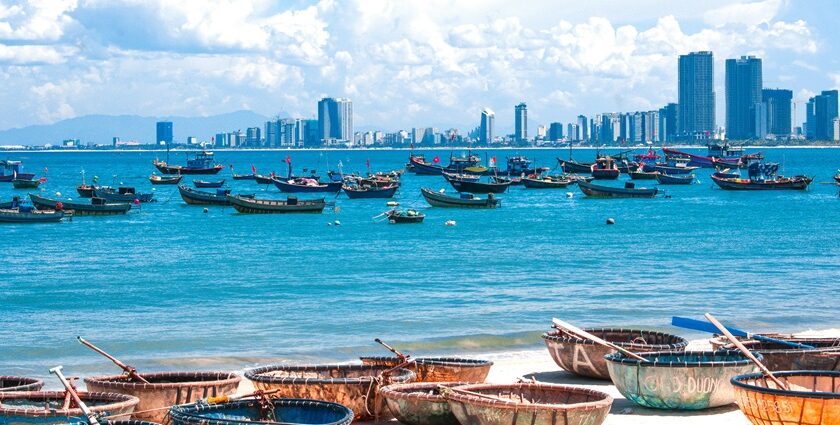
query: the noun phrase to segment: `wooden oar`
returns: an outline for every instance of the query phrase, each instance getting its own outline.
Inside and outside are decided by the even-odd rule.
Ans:
[[[766,366],[762,363],[724,326],[715,318],[710,313],[706,313],[704,316],[722,332],[738,349],[760,369],[765,376],[769,378],[781,388],[786,390],[790,389],[788,385],[777,378],[769,370]]]
[[[90,425],[100,425],[95,415],[86,405],[81,399],[75,389],[70,384],[61,371],[63,366],[59,366],[49,369],[50,373],[55,374],[59,378],[67,393],[69,393],[87,418]]]
[[[644,362],[649,362],[651,361],[632,352],[600,338],[592,334],[554,317],[553,324],[562,329],[570,332],[585,339],[588,339],[596,343],[616,350],[628,357]]]
[[[442,394],[448,391],[456,392],[482,398],[505,402],[511,402],[514,401],[510,399],[506,399],[494,396],[461,389],[454,387],[449,387],[442,385],[437,385],[438,389]]]
[[[212,397],[208,397],[206,400],[208,404],[219,404],[251,397],[260,396],[266,396],[274,394],[282,390],[280,389],[275,389],[271,390],[264,391],[260,390],[250,393],[241,395],[225,395]]]
[[[105,357],[111,361],[116,365],[125,371],[125,372],[129,378],[135,381],[143,383],[148,383],[150,382],[138,374],[135,368],[125,364],[120,361],[84,339],[80,336],[76,337],[79,341],[79,342],[95,351]]]
[[[400,352],[391,346],[387,344],[380,339],[375,337],[374,341],[378,343],[396,355],[401,359],[404,361],[410,357],[410,355],[406,355]]]
[[[388,376],[393,373],[400,369],[405,367],[412,363],[416,362],[417,358],[411,358],[406,360],[398,365],[388,369],[380,373],[380,376]]]
[[[729,332],[735,336],[748,338],[760,341],[768,342],[796,348],[807,349],[812,349],[816,347],[805,344],[768,337],[758,334],[751,333],[732,327],[726,327]],[[713,326],[706,322],[689,318],[673,316],[672,321],[673,326],[712,333],[718,333],[717,327]]]

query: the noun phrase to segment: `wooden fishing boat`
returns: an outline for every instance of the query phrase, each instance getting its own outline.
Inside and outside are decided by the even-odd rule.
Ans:
[[[790,386],[790,390],[780,388],[771,380],[760,373],[743,374],[735,377],[730,381],[734,387],[736,402],[742,413],[755,425],[840,425],[840,372],[812,371],[786,371],[772,373],[776,378]]]
[[[670,162],[666,163],[648,164],[643,167],[643,171],[654,172],[658,172],[662,174],[672,175],[684,175],[693,173],[693,172],[700,167],[689,165],[689,160],[682,158],[676,158],[669,160]]]
[[[494,362],[486,360],[449,357],[420,357],[413,363],[405,367],[415,372],[417,381],[424,382],[484,382]],[[393,367],[400,365],[404,360],[398,357],[376,357],[360,357],[363,364],[375,365]]]
[[[100,186],[90,185],[83,183],[76,187],[77,192],[80,198],[93,198],[93,192],[95,188]]]
[[[22,392],[27,391],[29,392],[38,391],[43,387],[43,380],[33,378],[16,376],[0,376],[0,392]]]
[[[503,170],[500,170],[495,167],[491,167],[487,173],[498,176],[520,176],[534,174],[540,174],[548,170],[548,167],[531,167],[532,161],[525,156],[518,155],[507,158],[507,168]]]
[[[712,175],[720,178],[729,179],[736,179],[741,177],[740,173],[738,172],[733,172],[728,168],[725,168],[721,169],[716,169],[716,170]]]
[[[9,424],[63,425],[81,423],[87,423],[87,418],[80,408],[76,407],[64,408],[65,398],[65,391],[39,391],[37,392],[0,392],[0,423]],[[138,398],[129,395],[109,393],[86,392],[78,391],[79,397],[93,413],[109,416],[119,416],[123,418],[128,418],[139,402]]]
[[[465,193],[460,195],[460,197],[450,196],[443,193],[435,192],[427,188],[421,188],[421,192],[423,196],[429,204],[435,207],[470,208],[497,208],[501,203],[501,199],[495,198],[491,192],[486,198],[477,198],[471,194]]]
[[[443,390],[451,409],[461,425],[599,425],[606,419],[613,401],[612,397],[605,393],[589,389],[569,386],[529,382],[510,384],[479,384],[465,385]]]
[[[255,180],[256,178],[256,174],[237,174],[233,173],[232,176],[233,180]]]
[[[452,412],[448,402],[441,393],[440,386],[458,386],[464,383],[418,382],[419,383],[395,384],[380,388],[380,394],[385,400],[390,411],[401,423],[409,425],[461,425]]]
[[[273,425],[284,424],[309,425],[349,425],[353,419],[353,412],[348,408],[339,404],[325,401],[301,399],[271,399],[268,406],[261,404],[261,400],[252,398],[238,400],[215,404],[198,403],[174,406],[169,413],[173,425],[228,425],[269,424]]]
[[[632,182],[625,182],[625,187],[622,188],[598,185],[583,181],[579,181],[578,185],[581,191],[587,196],[594,197],[617,198],[654,198],[658,192],[658,188],[636,188]]]
[[[523,186],[523,177],[509,177],[495,176],[491,176],[492,181],[499,183],[504,183],[509,182],[511,186]]]
[[[76,216],[89,216],[112,215],[126,214],[133,206],[129,203],[110,203],[101,198],[91,198],[91,203],[87,204],[69,201],[64,201],[49,199],[30,192],[29,196],[34,206],[40,210],[62,210],[66,212],[72,212]]]
[[[344,184],[342,188],[350,200],[351,199],[389,198],[392,198],[395,194],[399,186],[397,185],[393,185],[381,187],[352,185]]]
[[[184,185],[179,185],[178,188],[181,196],[185,203],[192,205],[231,205],[226,196],[230,193],[230,189],[217,189],[215,193],[196,190]]]
[[[285,200],[258,199],[254,197],[249,197],[227,194],[227,201],[240,213],[262,214],[273,213],[321,213],[326,206],[325,199],[300,200],[295,197],[290,196]]]
[[[758,180],[754,179],[732,178],[726,178],[718,177],[713,174],[711,178],[721,189],[728,190],[806,190],[813,180],[810,176],[799,176],[789,177],[777,176],[771,179]]]
[[[404,210],[400,210],[394,209],[384,213],[388,219],[389,223],[394,224],[399,224],[422,223],[425,218],[425,214],[424,214],[412,209]]]
[[[390,416],[383,399],[378,395],[379,387],[395,383],[405,383],[413,381],[415,377],[414,373],[406,369],[398,369],[388,374],[389,368],[381,366],[361,365],[270,365],[245,371],[245,377],[251,381],[258,390],[278,390],[277,397],[305,398],[335,402],[350,408],[354,413],[354,420],[368,420],[372,419],[387,420]]]
[[[222,179],[222,180],[215,181],[193,180],[193,183],[196,188],[219,188],[223,186],[226,180]]]
[[[41,183],[41,180],[35,179],[25,179],[17,178],[12,180],[13,187],[16,189],[31,189],[38,188]]]
[[[687,165],[708,168],[714,168],[718,166],[733,167],[737,167],[745,165],[751,161],[763,159],[762,153],[746,154],[744,148],[740,146],[734,146],[727,143],[712,142],[707,145],[707,152],[706,156],[693,154],[666,147],[662,148],[664,154],[668,160],[680,158],[689,160]]]
[[[502,183],[465,180],[447,177],[446,179],[455,190],[459,192],[473,193],[477,194],[500,193],[504,193],[510,187],[510,182],[502,182]]]
[[[169,411],[161,408],[190,403],[210,397],[214,397],[232,394],[237,390],[241,377],[232,372],[202,371],[196,372],[174,372],[138,373],[147,383],[132,380],[124,374],[116,375],[88,377],[83,379],[89,391],[95,392],[124,394],[135,397],[139,400],[136,408],[137,412],[131,417],[142,420],[164,423]]]
[[[612,349],[578,337],[559,330],[555,330],[541,335],[554,362],[566,371],[582,376],[605,380],[611,379],[604,356],[617,352]],[[630,351],[638,353],[658,351],[683,351],[689,342],[685,338],[665,333],[645,330],[616,328],[588,328],[584,330],[598,337]]]
[[[179,175],[177,176],[159,176],[154,174],[148,178],[152,185],[175,185],[179,183],[184,177]],[[91,186],[91,193],[93,188]]]
[[[473,174],[457,173],[450,173],[444,172],[442,174],[447,181],[454,180],[466,181],[473,182],[478,182],[480,179],[480,175]]]
[[[544,175],[546,176],[523,177],[522,182],[523,186],[530,189],[552,189],[565,188],[576,182],[574,180],[565,176],[556,176]]]
[[[254,174],[254,179],[257,184],[268,185],[273,184],[274,182],[274,177],[269,175],[269,176]]]
[[[41,211],[32,209],[32,206],[22,206],[12,209],[0,209],[0,223],[41,223],[60,222],[65,215],[65,211],[45,210]]]
[[[753,372],[756,368],[751,361],[738,351],[696,352],[661,352],[639,353],[647,362],[627,357],[621,353],[611,354],[605,357],[611,380],[622,395],[629,400],[644,407],[663,409],[696,410],[721,406],[733,403],[735,398],[730,379],[735,376]],[[761,356],[757,353],[756,357],[761,360]]]
[[[130,203],[136,201],[143,203],[154,202],[154,193],[139,193],[132,187],[120,187],[116,189],[105,187],[95,187],[93,190],[93,198],[102,198],[109,202],[125,202]]]
[[[565,160],[557,158],[559,164],[565,173],[590,173],[592,167],[595,163],[590,163],[578,162],[571,159]]]
[[[822,370],[833,371],[840,371],[840,339],[824,338],[791,338],[782,336],[777,338],[785,341],[803,344],[815,348],[798,348],[778,343],[766,341],[758,341],[750,339],[741,339],[742,343],[751,351],[761,354],[764,358],[763,363],[770,371]],[[737,349],[724,337],[715,337],[710,341],[714,349]]]
[[[153,163],[158,170],[164,174],[216,174],[222,170],[225,166],[214,163],[214,156],[213,152],[203,151],[194,154],[192,157],[188,157],[186,166],[168,164],[164,161],[154,160]]]
[[[659,184],[668,185],[689,185],[693,183],[695,179],[694,174],[682,175],[672,175],[661,173],[656,173],[656,179]]]
[[[32,173],[26,173],[22,172],[23,168],[23,165],[21,161],[9,160],[0,160],[0,182],[10,182],[15,179],[32,180],[36,176]]]
[[[443,167],[436,163],[428,163],[423,155],[409,155],[409,169],[417,175],[441,175],[443,172]],[[438,157],[434,158],[439,161]]]
[[[336,193],[342,190],[341,189],[343,184],[342,182],[335,182],[321,183],[314,179],[302,178],[298,178],[290,180],[283,180],[276,178],[272,180],[276,187],[283,192],[290,193]]]
[[[839,173],[835,175],[834,174],[834,179],[836,183],[840,184],[840,173]]]
[[[613,180],[618,178],[621,173],[614,159],[608,156],[597,158],[596,162],[591,167],[591,176],[596,179],[600,179]]]
[[[655,180],[659,173],[655,171],[649,172],[643,170],[643,169],[639,169],[635,171],[630,171],[628,174],[632,180]]]

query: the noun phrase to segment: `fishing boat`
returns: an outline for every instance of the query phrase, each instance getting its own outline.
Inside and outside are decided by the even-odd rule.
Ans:
[[[8,392],[39,391],[43,385],[43,381],[39,379],[17,376],[4,376],[0,375],[0,392]]]
[[[61,425],[71,424],[88,423],[88,418],[82,410],[73,403],[66,407],[67,396],[64,391],[39,391],[37,392],[0,392],[0,423],[10,424]],[[137,397],[129,395],[79,391],[78,395],[82,401],[92,413],[104,416],[127,417],[131,415],[139,401]]]
[[[679,175],[690,174],[700,167],[689,165],[689,160],[684,158],[673,158],[667,163],[648,164],[643,167],[643,171],[654,172],[671,175]]]
[[[615,353],[616,350],[597,344],[590,340],[581,338],[561,330],[555,330],[541,335],[550,354],[555,363],[566,371],[581,376],[604,380],[609,380],[610,376],[604,356]],[[600,338],[632,352],[639,353],[657,351],[683,351],[688,344],[687,340],[678,336],[660,332],[636,329],[612,328],[588,328],[584,330]]]
[[[488,194],[486,198],[476,198],[473,194],[465,193],[461,193],[459,197],[451,196],[441,193],[435,192],[427,188],[421,188],[421,192],[423,196],[429,204],[435,207],[470,208],[497,208],[501,203],[501,199],[495,198],[492,193]]]
[[[60,222],[65,215],[64,211],[48,210],[41,211],[33,209],[31,205],[23,205],[12,209],[0,209],[0,223],[41,223]]]
[[[225,178],[221,180],[215,181],[193,180],[193,183],[196,188],[219,188],[223,186],[225,182]]]
[[[344,184],[342,188],[350,200],[351,199],[389,198],[392,198],[395,194],[399,186],[395,185],[380,187],[368,185],[363,186],[361,185],[354,185]]]
[[[272,365],[246,370],[245,377],[252,382],[256,389],[265,391],[278,390],[277,397],[288,397],[320,400],[338,403],[351,409],[354,413],[354,420],[367,420],[376,419],[384,421],[391,417],[382,398],[377,396],[380,387],[395,383],[405,383],[413,381],[415,377],[413,372],[402,368],[394,370],[383,366],[359,365]]]
[[[93,197],[104,199],[109,202],[131,202],[138,201],[142,203],[154,202],[154,193],[137,193],[134,187],[129,187],[121,186],[116,189],[108,187],[94,187],[93,192]]]
[[[32,173],[26,173],[22,172],[23,168],[23,165],[21,161],[5,160],[0,160],[0,182],[10,182],[15,179],[30,180],[34,179],[35,175]]]
[[[443,172],[443,167],[439,165],[439,157],[436,156],[433,163],[428,163],[423,155],[409,155],[409,169],[417,175],[441,175]]]
[[[761,354],[764,358],[762,362],[770,371],[812,370],[833,371],[840,371],[840,339],[832,338],[794,338],[777,334],[763,335],[783,341],[799,344],[812,348],[803,347],[799,348],[778,342],[766,341],[759,341],[751,339],[741,339],[741,343],[747,347],[750,351]],[[713,348],[718,349],[736,349],[726,337],[717,337],[710,340]]]
[[[511,186],[523,186],[523,177],[501,176],[490,176],[493,182],[501,183],[505,183],[509,182]]]
[[[662,150],[667,159],[680,158],[688,159],[688,165],[693,166],[707,168],[713,168],[717,166],[736,167],[744,165],[749,161],[764,158],[760,153],[746,155],[744,148],[740,146],[733,146],[728,143],[712,142],[707,145],[707,153],[705,156],[692,154],[663,146]]]
[[[571,159],[565,160],[557,158],[559,164],[565,173],[590,173],[594,163],[577,162]]]
[[[451,410],[461,425],[601,425],[607,417],[613,401],[612,397],[603,392],[580,387],[532,382],[523,382],[511,384],[469,384],[442,390],[450,405]]]
[[[835,175],[834,174],[834,179],[836,183],[840,184],[840,173],[839,173]]]
[[[458,157],[450,154],[450,164],[443,168],[443,171],[450,173],[465,173],[482,175],[488,173],[489,168],[482,166],[480,158],[476,155],[470,153],[464,157]]]
[[[656,178],[659,173],[658,171],[652,171],[648,172],[643,170],[643,167],[639,167],[636,171],[632,171],[628,172],[629,175],[632,180],[656,180]]]
[[[233,180],[255,180],[256,178],[256,174],[238,174],[232,173],[232,176]]]
[[[226,196],[230,193],[230,189],[218,189],[214,192],[199,191],[184,185],[179,185],[178,188],[181,196],[185,203],[192,205],[231,205]]]
[[[388,385],[380,389],[380,394],[385,400],[389,409],[401,423],[409,425],[461,425],[450,409],[448,401],[441,393],[441,386],[460,385],[458,383],[417,382],[413,383]]]
[[[623,188],[599,185],[584,181],[579,181],[578,185],[580,189],[586,196],[593,197],[618,198],[654,198],[658,192],[658,188],[636,188],[632,182],[626,182]]]
[[[152,185],[175,185],[179,183],[184,177],[179,175],[177,176],[159,176],[154,174],[148,178]],[[92,186],[91,188],[91,194],[92,192]]]
[[[405,367],[416,374],[416,380],[420,382],[484,382],[494,363],[488,360],[461,358],[457,357],[420,357]],[[359,358],[363,364],[384,366],[390,368],[395,367],[403,363],[406,359],[395,356],[387,357],[372,356]]]
[[[343,182],[335,182],[321,183],[316,180],[307,178],[297,178],[289,180],[285,180],[278,178],[274,178],[272,181],[280,191],[288,193],[336,193],[340,191],[343,185]]]
[[[443,172],[442,174],[447,181],[454,180],[477,182],[479,181],[481,176],[473,174],[459,173],[453,173]]]
[[[59,210],[67,212],[72,212],[74,216],[89,216],[112,215],[126,214],[131,208],[131,203],[110,203],[101,198],[91,198],[91,202],[87,204],[69,201],[53,200],[30,192],[29,196],[34,206],[40,210]]]
[[[596,179],[607,179],[611,180],[616,179],[620,176],[620,171],[614,159],[608,156],[597,158],[596,162],[590,167],[591,176]]]
[[[737,406],[753,425],[840,425],[840,372],[812,371],[784,371],[772,373],[774,377],[787,385],[789,389],[780,388],[776,383],[761,373],[744,374],[732,378],[731,382],[734,388]]]
[[[270,175],[266,176],[267,175],[254,174],[253,178],[257,184],[268,185],[273,184],[274,180],[274,176]]]
[[[645,361],[628,357],[621,353],[610,354],[605,357],[610,377],[618,390],[628,400],[645,407],[660,409],[697,410],[729,405],[735,401],[734,391],[730,380],[737,375],[754,372],[755,367],[751,360],[738,351],[694,352],[655,352],[639,354]],[[760,360],[762,356],[755,355]]]
[[[455,177],[447,177],[446,179],[455,190],[459,192],[482,194],[494,193],[496,194],[505,192],[511,184],[510,182],[486,182],[467,180],[462,180]]]
[[[285,200],[258,199],[254,197],[249,197],[227,194],[227,201],[240,213],[264,214],[271,213],[321,213],[326,206],[325,199],[300,200],[295,197],[290,196]]]
[[[716,170],[712,175],[720,178],[729,179],[734,179],[741,178],[741,174],[738,172],[733,172],[728,168],[725,168],[721,169],[716,169]]]
[[[188,153],[186,166],[178,165],[170,165],[166,162],[155,159],[153,163],[158,170],[164,174],[216,174],[222,170],[224,166],[214,162],[214,153],[209,151],[196,152],[191,158]]]
[[[172,425],[260,425],[271,424],[322,425],[349,425],[353,419],[353,412],[348,408],[336,403],[316,400],[302,399],[273,399],[260,396],[212,404],[206,403],[197,403],[173,406],[169,413]]]
[[[542,175],[544,176],[522,177],[522,185],[527,188],[534,189],[552,189],[565,188],[576,182],[574,180],[563,175],[554,176],[550,175]]]
[[[656,179],[659,184],[668,185],[688,185],[692,184],[695,180],[695,174],[681,175],[672,175],[661,173],[656,173]]]
[[[748,168],[749,178],[745,179],[741,178],[728,178],[718,177],[713,174],[711,178],[721,189],[728,190],[806,190],[813,180],[811,177],[802,175],[790,177],[786,177],[777,175],[779,164],[775,163],[765,163],[753,162]]]
[[[508,157],[506,163],[506,169],[502,170],[497,169],[494,167],[490,167],[488,174],[499,176],[519,176],[542,173],[548,170],[548,167],[532,167],[532,161],[525,156],[517,155],[516,156]],[[495,163],[495,157],[492,158],[492,163]]]
[[[138,373],[147,383],[135,380],[125,374],[102,376],[87,377],[83,380],[88,390],[94,392],[123,394],[133,396],[139,399],[133,418],[141,420],[164,424],[168,414],[168,407],[176,405],[191,403],[210,397],[217,397],[233,394],[237,390],[241,377],[231,372],[207,371],[196,371],[194,372],[168,372]]]
[[[42,181],[38,179],[22,179],[18,178],[12,180],[13,187],[16,189],[31,189],[38,188]]]
[[[389,223],[394,224],[399,224],[422,223],[426,215],[413,209],[401,210],[393,209],[385,213],[385,215],[388,219]]]

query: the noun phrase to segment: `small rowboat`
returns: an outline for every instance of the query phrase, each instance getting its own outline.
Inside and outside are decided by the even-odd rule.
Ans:
[[[101,198],[91,198],[91,203],[87,204],[68,201],[64,201],[54,200],[30,193],[29,196],[34,206],[40,210],[57,210],[60,202],[62,211],[72,211],[75,216],[87,216],[110,215],[126,214],[131,208],[131,203],[109,203]]]
[[[590,173],[593,163],[583,163],[577,162],[573,160],[563,160],[558,157],[558,162],[565,173]]]
[[[116,189],[103,187],[94,187],[93,192],[93,197],[105,199],[106,201],[113,202],[123,202],[130,203],[136,201],[143,203],[154,202],[154,193],[139,193],[132,187],[120,187]]]
[[[260,199],[238,195],[232,195],[228,194],[226,196],[229,203],[240,213],[264,214],[269,213],[321,213],[326,206],[325,199],[300,200],[295,197],[290,196],[285,200]]]
[[[572,179],[559,176],[544,176],[542,177],[522,177],[522,183],[525,188],[544,189],[565,188],[576,182]]]
[[[512,182],[482,182],[478,180],[473,181],[447,177],[446,179],[456,191],[468,193],[482,194],[495,193],[493,194],[504,193],[508,189]]]
[[[339,182],[319,183],[316,179],[301,178],[285,181],[276,178],[272,180],[276,187],[283,192],[292,193],[336,193],[341,190],[343,183]]]
[[[254,174],[233,174],[232,176],[233,180],[255,180],[256,175]]]
[[[655,180],[660,173],[656,171],[648,172],[639,169],[636,171],[630,171],[628,174],[632,180]]]
[[[732,378],[731,382],[734,387],[737,404],[744,415],[755,425],[840,425],[840,372],[799,371],[773,372],[774,377],[796,389],[788,390],[778,388],[774,382],[759,373],[740,375]]]
[[[735,376],[753,372],[756,368],[749,359],[738,351],[718,351],[716,352],[661,352],[641,353],[647,362],[627,357],[621,353],[615,353],[605,357],[611,379],[620,393],[629,400],[644,407],[663,409],[697,410],[721,406],[733,403],[735,398],[730,379]],[[758,359],[762,359],[761,354],[755,354]]]
[[[0,376],[0,392],[12,392],[35,391],[39,391],[43,385],[43,381],[38,379],[25,377],[13,376]]]
[[[420,357],[413,363],[405,367],[415,372],[417,381],[422,382],[484,382],[493,364],[492,361],[475,359],[440,357]],[[397,357],[361,357],[362,364],[395,367],[404,361]]]
[[[404,210],[398,210],[394,209],[384,213],[388,219],[389,223],[394,224],[422,223],[426,215],[412,209]]]
[[[769,370],[774,371],[819,370],[840,371],[840,339],[822,338],[813,339],[787,338],[783,336],[778,338],[780,339],[810,346],[815,348],[798,348],[772,342],[749,340],[742,340],[743,344],[751,351],[761,354],[764,358],[763,362]],[[712,347],[718,349],[735,349],[725,337],[711,339]],[[767,335],[773,337],[777,336]]]
[[[497,208],[501,203],[501,199],[495,198],[492,193],[488,194],[486,198],[477,198],[471,194],[465,193],[458,197],[451,196],[441,193],[435,192],[427,188],[421,188],[421,193],[429,204],[435,207],[468,208]]]
[[[421,382],[419,383],[397,384],[386,386],[380,389],[380,394],[386,401],[388,407],[393,415],[402,423],[409,425],[461,425],[450,409],[448,401],[441,393],[440,386],[452,386],[463,385],[463,383],[427,383]]]
[[[226,180],[222,179],[222,180],[215,181],[193,180],[193,183],[196,188],[219,188],[223,186]]]
[[[254,173],[253,178],[257,184],[269,185],[273,183],[273,179],[272,176],[268,176],[256,174],[255,175]]]
[[[14,189],[32,189],[37,188],[41,184],[41,180],[35,179],[13,179],[12,182]]]
[[[658,192],[658,188],[636,188],[632,182],[625,182],[625,188],[597,185],[584,181],[579,181],[578,185],[580,189],[586,196],[593,197],[616,198],[653,198]]]
[[[63,408],[65,400],[65,391],[40,391],[38,392],[0,392],[0,423],[7,424],[36,424],[41,425],[87,423],[87,418],[80,408]],[[106,416],[128,417],[134,410],[139,401],[137,397],[122,394],[87,392],[79,391],[79,396],[92,412]]]
[[[617,352],[589,340],[579,338],[558,330],[541,335],[552,358],[558,366],[569,372],[582,376],[605,380],[609,380],[610,376],[604,356]],[[683,351],[689,342],[681,337],[665,333],[644,330],[613,328],[588,328],[584,330],[600,338],[633,352],[639,353],[657,351]]]
[[[153,175],[149,177],[150,184],[155,185],[174,185],[179,183],[184,177],[180,175],[176,176],[163,176]]]
[[[14,209],[0,209],[0,223],[41,223],[60,222],[65,215],[64,211],[46,210],[43,211],[33,210],[31,206],[22,206]]]
[[[685,185],[689,185],[693,183],[695,179],[694,174],[682,175],[672,175],[661,173],[657,173],[655,177],[659,184],[668,185],[674,185],[678,184]]]
[[[315,400],[297,399],[272,399],[269,410],[262,406],[259,400],[251,398],[216,404],[198,403],[175,406],[169,412],[173,425],[237,425],[260,424],[333,425],[349,425],[353,419],[353,412],[348,408],[336,403]]]
[[[450,405],[450,409],[457,418],[461,425],[599,425],[606,419],[613,401],[612,397],[603,392],[577,387],[537,383],[519,383],[506,385],[488,384],[476,384],[457,387],[443,391]],[[482,394],[493,398],[482,397]]]
[[[185,203],[192,205],[231,205],[226,196],[231,192],[227,189],[217,189],[215,193],[196,190],[183,185],[179,185],[178,188],[181,196]]]
[[[237,389],[241,378],[234,373],[208,371],[210,372],[175,372],[139,373],[148,383],[133,381],[124,374],[118,375],[89,377],[84,379],[86,385],[89,391],[125,394],[139,398],[137,409],[138,413],[133,414],[134,418],[142,420],[163,423],[167,415],[166,407],[194,402],[205,398],[233,394]]]
[[[279,365],[270,365],[245,371],[245,377],[253,383],[256,389],[265,391],[278,389],[277,397],[306,398],[334,402],[349,407],[354,413],[354,420],[368,420],[378,418],[385,421],[389,416],[384,401],[378,394],[380,386],[396,383],[410,383],[415,377],[414,373],[406,369],[398,369],[387,376],[382,373],[390,369],[383,366],[359,365],[305,365],[301,366]]]
[[[395,194],[399,186],[398,184],[394,184],[382,187],[366,186],[365,187],[345,185],[341,186],[349,198],[352,199],[392,198]]]

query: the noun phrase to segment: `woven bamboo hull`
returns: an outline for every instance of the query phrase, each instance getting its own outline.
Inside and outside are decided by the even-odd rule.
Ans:
[[[418,382],[484,382],[494,362],[483,360],[457,358],[431,357],[429,358],[419,358],[413,363],[405,367],[415,372]],[[368,364],[392,367],[399,365],[402,361],[396,357],[361,357],[363,364]]]
[[[39,392],[0,392],[0,423],[7,425],[54,425],[73,423],[86,422],[87,419],[80,408],[62,409],[65,393],[56,391]],[[112,416],[116,416],[120,419],[128,419],[139,401],[136,397],[120,394],[111,393],[79,392],[80,397],[92,412]]]
[[[232,373],[224,372],[161,372],[159,373],[144,373],[140,375],[151,383],[147,384],[129,381],[125,375],[102,376],[85,378],[86,387],[92,391],[108,392],[126,394],[139,398],[138,413],[133,416],[141,420],[163,423],[169,410],[153,410],[175,405],[194,402],[208,397],[232,394],[238,387],[241,377]]]
[[[802,371],[773,373],[777,378],[785,382],[803,387],[815,392],[808,392],[803,390],[791,391],[778,389],[773,382],[758,374],[741,375],[731,379],[735,389],[736,401],[742,413],[755,425],[840,425],[840,372]]]
[[[780,344],[750,340],[743,342],[750,350],[760,353],[764,358],[763,363],[772,371],[818,370],[833,371],[840,371],[840,347],[837,339],[820,338],[816,339],[794,339],[781,337],[784,339],[816,347],[812,349],[800,349],[784,346]],[[713,347],[719,348],[724,347],[732,349],[720,337],[711,340]]]
[[[380,380],[376,378],[388,368],[379,366],[359,365],[336,365],[302,366],[272,365],[246,371],[246,378],[251,380],[257,390],[280,390],[271,397],[300,398],[327,401],[341,404],[351,409],[356,420],[390,419],[391,415],[378,391],[383,384],[411,382],[415,377],[414,373],[406,369],[401,369],[386,378]]]
[[[558,366],[569,372],[582,376],[605,380],[609,380],[610,376],[604,356],[617,352],[589,341],[569,336],[557,330],[543,335],[544,341],[552,358]],[[684,350],[688,341],[678,336],[658,332],[630,329],[588,328],[587,331],[633,352],[639,353],[657,351],[679,351]]]
[[[448,402],[440,393],[438,385],[453,386],[459,383],[434,383],[417,383],[389,385],[380,389],[380,395],[385,399],[389,409],[400,422],[410,425],[461,425],[452,412]]]
[[[23,391],[39,391],[43,385],[43,381],[38,379],[32,378],[13,376],[0,376],[0,392]]]
[[[511,399],[510,403],[451,391],[446,393],[452,411],[462,425],[599,425],[606,419],[613,400],[609,395],[594,390],[558,385],[530,383],[521,383],[506,385],[479,384],[457,387],[462,389],[504,399]]]
[[[259,402],[251,398],[218,404],[212,404],[198,403],[173,407],[170,413],[173,425],[241,425],[267,423],[273,424],[320,425],[349,425],[353,418],[353,412],[346,407],[339,404],[321,401],[301,399],[273,399],[271,413],[274,417],[268,418],[265,411],[261,411]]]

